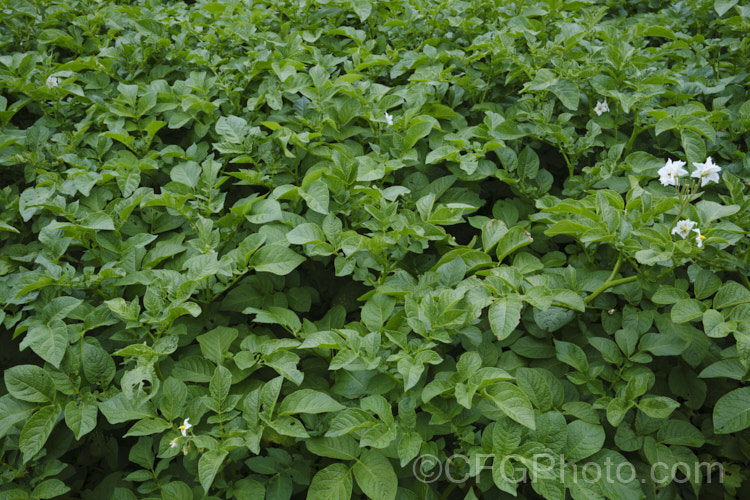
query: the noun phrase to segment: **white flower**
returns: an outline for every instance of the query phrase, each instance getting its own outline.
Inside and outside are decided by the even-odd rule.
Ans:
[[[699,228],[694,230],[697,234],[696,238],[696,243],[698,248],[702,248],[703,246],[703,241],[707,238],[701,234],[701,230]]]
[[[696,170],[692,172],[691,177],[700,179],[701,183],[701,187],[712,181],[719,183],[719,173],[722,168],[714,164],[711,157],[708,157],[705,163],[694,163]]]
[[[665,186],[670,186],[668,185],[676,186],[680,176],[687,175],[688,173],[683,167],[686,163],[680,160],[676,161],[669,159],[664,166],[658,172],[660,182]]]
[[[46,80],[46,85],[50,88],[54,88],[59,86],[59,82],[57,78],[52,76],[49,76]]]
[[[183,423],[183,425],[179,426],[179,428],[181,432],[183,437],[187,437],[187,430],[193,426],[189,423],[189,418],[186,418]]]
[[[388,126],[392,126],[394,122],[393,121],[393,116],[391,115],[387,112],[385,112],[385,117],[386,123]]]
[[[697,222],[690,220],[680,220],[672,230],[671,234],[679,234],[684,240],[693,229]]]
[[[174,439],[170,441],[170,447],[172,448],[176,448],[178,445],[178,438],[174,438]]]
[[[597,104],[594,110],[598,116],[601,116],[604,112],[608,112],[609,110],[608,104],[607,104],[606,100],[602,102],[597,102]]]

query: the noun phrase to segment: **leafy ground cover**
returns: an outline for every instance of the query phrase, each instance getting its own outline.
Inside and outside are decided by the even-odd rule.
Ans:
[[[0,7],[0,315],[0,499],[54,498],[421,499],[455,498],[636,499],[740,498],[750,485],[750,292],[748,247],[750,164],[750,8],[729,0],[679,2],[562,0],[499,2],[449,0],[199,1],[9,0]]]

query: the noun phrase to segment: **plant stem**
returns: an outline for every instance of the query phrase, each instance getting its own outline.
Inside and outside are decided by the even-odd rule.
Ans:
[[[616,280],[610,281],[605,282],[600,288],[584,299],[584,302],[588,304],[601,293],[607,289],[618,285],[627,283],[635,281],[637,279],[637,275],[636,275]]]
[[[584,301],[587,305],[599,295],[607,289],[620,284],[631,282],[637,279],[637,276],[633,276],[616,280],[614,279],[620,269],[622,262],[622,252],[618,256],[612,271],[606,281],[595,291],[584,299]]]

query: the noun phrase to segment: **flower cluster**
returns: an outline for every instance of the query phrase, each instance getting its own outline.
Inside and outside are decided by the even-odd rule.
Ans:
[[[675,186],[680,199],[681,208],[677,218],[679,219],[693,195],[697,192],[698,187],[685,186],[680,190],[680,178],[688,175],[688,171],[684,168],[686,161],[668,159],[666,163],[658,172],[660,183],[665,186]],[[690,176],[699,180],[701,188],[711,182],[719,182],[719,173],[722,168],[714,164],[712,158],[708,157],[704,163],[694,163],[695,169]],[[671,232],[672,236],[676,234],[686,239],[692,232],[696,232],[695,241],[698,248],[702,248],[705,238],[696,222],[689,219],[685,219],[676,222]]]
[[[671,235],[678,234],[684,239],[689,236],[691,231],[697,233],[695,240],[698,248],[703,248],[703,241],[707,238],[701,234],[700,228],[695,228],[696,222],[688,219],[678,221],[672,230]]]
[[[688,171],[683,168],[687,163],[681,160],[675,161],[669,159],[664,166],[658,172],[659,180],[663,186],[679,186],[679,177],[687,176]],[[718,183],[721,167],[714,164],[712,158],[708,157],[705,163],[694,163],[696,169],[689,176],[699,179],[701,188],[712,181]]]

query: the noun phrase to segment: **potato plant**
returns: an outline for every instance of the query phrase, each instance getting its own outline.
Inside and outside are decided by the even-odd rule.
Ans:
[[[8,0],[0,6],[0,425],[0,499],[364,499],[381,500],[545,498],[550,500],[743,498],[750,487],[750,94],[750,7],[735,0],[516,0],[219,0]]]

